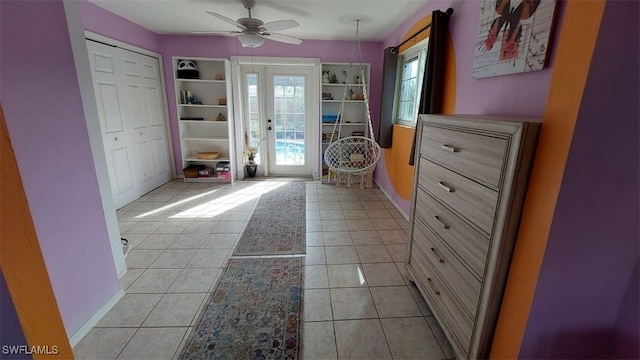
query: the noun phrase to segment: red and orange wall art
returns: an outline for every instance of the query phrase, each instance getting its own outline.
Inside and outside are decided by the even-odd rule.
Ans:
[[[481,4],[480,16],[472,74],[474,78],[482,78],[544,69],[548,56],[548,49],[556,4],[556,0],[483,0]]]

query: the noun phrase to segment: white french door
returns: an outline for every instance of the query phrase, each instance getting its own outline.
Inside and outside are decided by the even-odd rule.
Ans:
[[[313,121],[308,108],[312,101],[310,88],[314,72],[312,68],[297,68],[267,67],[267,129],[269,172],[275,175],[311,175],[312,171],[311,162],[309,157],[310,149],[313,145],[311,138],[311,122]]]
[[[273,65],[257,66],[253,65],[241,67],[242,88],[244,101],[244,120],[247,137],[251,146],[257,146],[259,150],[256,159],[259,174],[284,176],[288,175],[311,176],[315,165],[313,157],[315,156],[314,127],[317,119],[315,85],[315,70],[313,66],[299,66]]]

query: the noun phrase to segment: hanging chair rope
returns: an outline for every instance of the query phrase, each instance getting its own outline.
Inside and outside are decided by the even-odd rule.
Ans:
[[[334,125],[332,134],[337,134],[336,140],[329,145],[325,151],[324,158],[330,172],[334,172],[336,179],[336,183],[345,182],[350,186],[353,180],[353,176],[360,176],[360,186],[364,188],[365,182],[369,184],[368,178],[376,167],[381,151],[379,146],[376,142],[371,119],[367,86],[364,68],[362,61],[362,55],[359,36],[359,18],[356,22],[356,31],[354,41],[356,45],[353,49],[347,73],[342,101],[337,120]],[[363,98],[365,105],[368,127],[368,137],[358,136],[341,137],[341,130],[345,103],[347,99],[347,91],[349,87],[349,80],[351,76],[356,50],[359,56],[360,78],[360,85],[362,89]]]

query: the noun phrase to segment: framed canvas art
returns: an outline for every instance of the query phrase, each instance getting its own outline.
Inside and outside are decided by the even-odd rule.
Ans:
[[[556,0],[482,0],[472,75],[475,78],[483,78],[502,75],[540,70],[544,68],[547,62],[548,50],[556,4]]]

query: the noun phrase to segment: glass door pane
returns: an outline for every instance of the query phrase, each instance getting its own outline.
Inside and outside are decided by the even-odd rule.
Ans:
[[[306,125],[305,104],[305,76],[291,76],[275,75],[273,78],[273,107],[274,111],[273,126],[275,141],[275,165],[294,166],[304,166],[306,157],[305,136]]]
[[[261,148],[260,144],[261,134],[260,106],[259,89],[259,77],[257,73],[246,73],[247,99],[247,117],[249,120],[249,130],[248,134],[249,138],[248,141],[249,145],[258,149],[257,153],[254,160],[260,166],[261,152]]]

